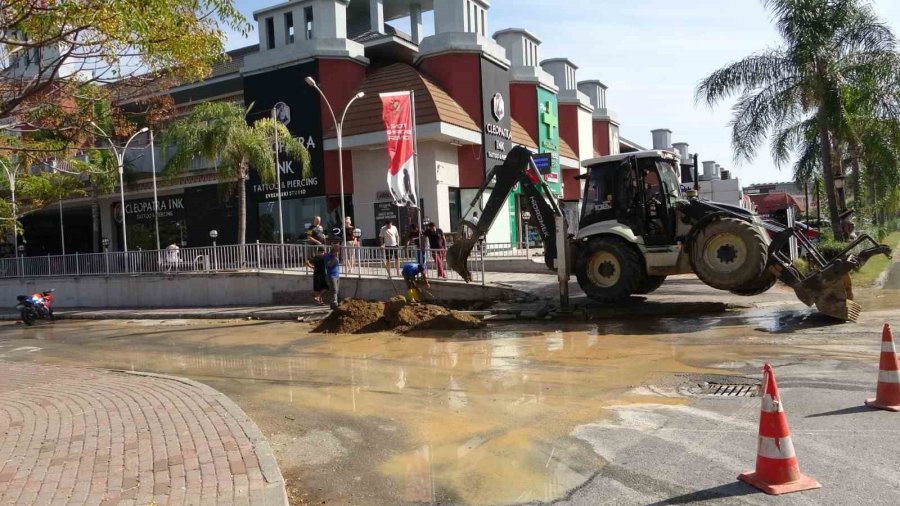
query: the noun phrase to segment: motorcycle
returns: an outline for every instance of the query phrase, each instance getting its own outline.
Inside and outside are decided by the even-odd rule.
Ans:
[[[18,303],[16,307],[20,312],[22,322],[27,325],[33,325],[36,320],[43,319],[55,320],[52,308],[53,296],[54,289],[39,293],[35,293],[30,296],[26,295],[21,295],[17,296]]]

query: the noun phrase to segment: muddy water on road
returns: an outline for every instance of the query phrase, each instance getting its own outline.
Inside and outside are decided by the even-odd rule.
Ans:
[[[297,503],[388,504],[437,501],[476,504],[498,504],[557,499],[584,482],[605,464],[583,442],[570,436],[574,426],[603,418],[605,406],[648,401],[639,388],[680,373],[709,372],[708,364],[741,363],[761,353],[791,353],[771,350],[781,328],[803,326],[810,313],[784,315],[762,312],[716,318],[660,319],[551,329],[525,326],[423,337],[402,337],[391,334],[363,336],[311,336],[304,325],[281,323],[168,322],[66,322],[26,329],[12,325],[0,326],[0,359],[73,364],[148,371],[192,377],[223,391],[241,405],[270,438]],[[679,398],[652,397],[652,402],[686,402]],[[15,353],[22,345],[42,348],[38,352]],[[752,336],[737,347],[733,341]]]

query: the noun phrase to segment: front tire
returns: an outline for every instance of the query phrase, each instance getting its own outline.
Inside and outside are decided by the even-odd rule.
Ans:
[[[752,224],[737,218],[723,217],[707,224],[701,229],[692,243],[690,261],[695,274],[707,285],[717,289],[729,291],[742,290],[749,286],[753,286],[764,275],[768,261],[768,246],[760,231]]]
[[[33,325],[36,319],[36,315],[33,309],[27,308],[21,309],[21,319],[25,325],[29,326]]]
[[[594,238],[580,251],[576,263],[576,275],[580,286],[591,299],[605,303],[620,301],[629,297],[636,292],[643,277],[643,264],[637,251],[630,245],[618,238]]]
[[[639,285],[635,293],[636,294],[648,294],[653,292],[660,288],[665,281],[668,276],[657,276],[647,275]]]
[[[765,292],[772,288],[777,282],[777,277],[767,269],[758,279],[744,287],[735,290],[731,290],[731,293],[741,296],[754,296]]]

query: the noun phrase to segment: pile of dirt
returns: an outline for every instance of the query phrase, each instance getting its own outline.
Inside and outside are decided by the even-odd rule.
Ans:
[[[438,329],[443,330],[465,330],[483,327],[483,322],[470,315],[450,310],[441,306],[422,304],[409,304],[401,297],[397,297],[388,302],[370,302],[357,299],[350,299],[341,303],[335,311],[318,325],[314,332],[341,334],[364,334],[391,330],[402,333],[420,330]]]

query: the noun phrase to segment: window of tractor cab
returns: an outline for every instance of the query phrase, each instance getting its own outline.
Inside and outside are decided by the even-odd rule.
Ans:
[[[582,217],[596,213],[614,210],[615,178],[617,169],[621,166],[618,162],[591,169],[591,173],[586,186],[584,204],[582,207]]]
[[[665,194],[670,203],[674,203],[678,199],[682,198],[681,191],[681,184],[678,177],[678,173],[671,162],[663,161],[658,161],[657,166],[658,172],[662,179]]]

